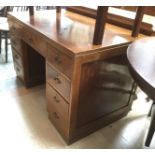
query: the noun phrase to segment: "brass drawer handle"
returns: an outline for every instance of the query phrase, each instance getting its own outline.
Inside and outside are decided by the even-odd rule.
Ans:
[[[61,81],[58,76],[54,78],[54,81],[59,84],[61,83]]]
[[[59,119],[59,117],[57,113],[55,112],[54,111],[53,116],[57,119]]]
[[[59,57],[61,56],[56,56],[54,59],[54,60],[57,64],[61,64],[62,62],[61,58]]]
[[[60,102],[60,101],[57,96],[54,96],[53,98],[57,104],[58,103]]]

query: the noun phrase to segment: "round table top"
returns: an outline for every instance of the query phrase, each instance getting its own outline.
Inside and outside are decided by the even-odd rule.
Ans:
[[[142,90],[148,94],[148,96],[152,98],[153,99],[155,99],[155,37],[145,37],[147,38],[140,39],[132,43],[128,48],[127,53],[127,57],[130,65],[130,69],[132,73],[133,77]]]

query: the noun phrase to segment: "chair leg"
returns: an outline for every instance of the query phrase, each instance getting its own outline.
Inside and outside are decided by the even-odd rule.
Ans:
[[[149,147],[151,141],[154,133],[155,131],[155,105],[153,104],[151,115],[151,120],[150,125],[146,139],[145,144],[145,146]]]
[[[8,42],[7,31],[5,34],[5,58],[7,64],[8,61]]]

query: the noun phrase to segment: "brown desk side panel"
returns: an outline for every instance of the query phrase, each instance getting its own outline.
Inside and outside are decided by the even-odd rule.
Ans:
[[[128,113],[131,108],[131,101],[134,91],[134,82],[130,75],[130,74],[126,65],[125,57],[121,55],[107,60],[97,61],[83,64],[82,67],[81,73],[79,101],[78,108],[76,128],[76,134],[71,138],[71,142],[81,137],[85,136],[94,131],[121,118]]]

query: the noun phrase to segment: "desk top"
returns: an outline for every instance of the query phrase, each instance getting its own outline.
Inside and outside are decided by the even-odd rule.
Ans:
[[[120,45],[128,44],[136,38],[131,37],[131,31],[128,30],[120,27],[108,24],[106,24],[105,34],[104,35],[102,45],[92,45],[94,29],[95,21],[94,19],[77,14],[64,10],[63,9],[60,16],[60,14],[56,14],[56,10],[49,10],[47,11],[36,11],[34,12],[34,16],[29,17],[29,12],[15,12],[8,14],[16,18],[21,22],[32,28],[34,31],[38,31],[45,37],[55,42],[57,42],[64,47],[76,54],[83,52],[86,52],[91,50],[100,49],[105,49],[113,47]]]

